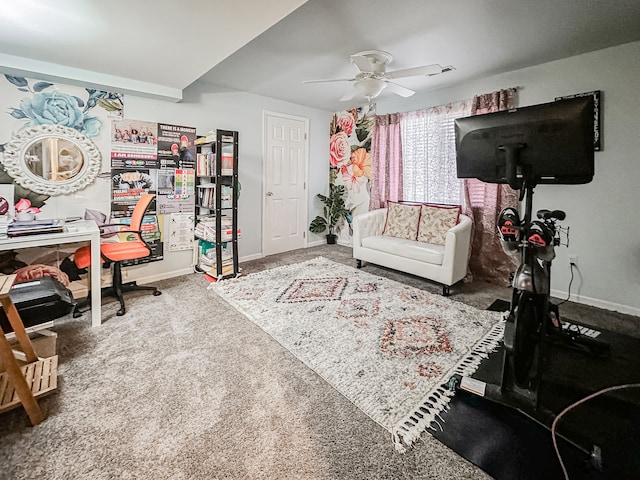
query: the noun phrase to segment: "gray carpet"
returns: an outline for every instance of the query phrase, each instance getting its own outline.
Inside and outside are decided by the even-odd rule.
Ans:
[[[0,415],[0,479],[431,479],[481,479],[490,477],[426,434],[407,454],[397,454],[387,433],[265,333],[214,294],[202,276],[195,274],[158,282],[163,294],[159,297],[142,294],[129,295],[127,315],[116,317],[116,302],[104,300],[102,327],[90,328],[88,318],[64,318],[56,324],[60,362],[58,392],[40,401],[49,416],[40,426],[31,427],[22,408]],[[578,321],[640,337],[639,318],[568,303],[561,307],[564,315]],[[353,266],[350,247],[322,246],[273,256],[243,264],[243,274],[321,256]],[[497,298],[509,300],[509,288],[469,282],[452,289],[455,299],[484,309]],[[439,285],[368,264],[365,270],[439,294]]]

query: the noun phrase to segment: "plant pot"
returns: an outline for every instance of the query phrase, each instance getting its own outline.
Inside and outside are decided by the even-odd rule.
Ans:
[[[326,234],[327,244],[336,244],[338,236],[335,234]]]

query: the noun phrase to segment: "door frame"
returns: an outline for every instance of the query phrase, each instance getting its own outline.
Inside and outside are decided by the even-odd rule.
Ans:
[[[304,201],[303,199],[304,224],[308,225],[309,184],[308,177],[310,152],[309,151],[310,139],[309,128],[309,118],[267,110],[263,110],[262,119],[262,186],[261,190],[262,216],[262,229],[261,256],[265,257],[265,249],[266,237],[265,233],[266,227],[266,194],[267,170],[266,166],[267,154],[267,117],[269,116],[304,122],[305,150],[303,166],[304,170],[303,176],[304,180]],[[307,248],[308,244],[308,236],[305,226],[303,248]]]

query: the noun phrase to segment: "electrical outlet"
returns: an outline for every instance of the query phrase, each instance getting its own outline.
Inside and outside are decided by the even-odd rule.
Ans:
[[[578,255],[573,253],[568,254],[569,262],[571,264],[577,265],[578,257]]]

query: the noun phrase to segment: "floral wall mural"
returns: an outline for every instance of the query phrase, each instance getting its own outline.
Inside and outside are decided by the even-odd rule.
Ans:
[[[346,192],[345,205],[352,210],[354,215],[368,211],[370,186],[371,182],[371,145],[375,111],[375,105],[337,112],[333,116],[330,127],[330,185],[344,185]],[[352,232],[349,218],[347,223],[340,228],[338,242],[347,245],[351,245]]]
[[[59,91],[53,83],[42,81],[34,81],[30,84],[28,78],[4,75],[7,81],[16,86],[18,91],[31,94],[22,98],[19,103],[19,107],[9,107],[9,113],[13,118],[25,121],[24,127],[46,124],[56,124],[75,129],[89,137],[99,136],[103,121],[97,116],[90,115],[90,110],[98,106],[121,117],[123,108],[122,94],[120,94],[92,89],[85,89],[87,98],[84,100],[78,96],[67,94]]]
[[[14,191],[13,199],[7,200],[21,211],[28,209],[36,213],[42,212],[46,218],[60,218],[82,215],[85,207],[108,211],[108,183],[97,181],[84,190],[68,195],[52,197],[48,195],[34,192],[19,185],[4,167],[4,159],[5,146],[18,134],[27,129],[44,125],[57,125],[73,129],[90,139],[103,153],[109,151],[111,118],[122,118],[124,109],[123,94],[87,88],[77,87],[17,76],[3,75],[0,79],[0,94],[2,109],[6,114],[0,114],[0,189],[4,192]],[[103,155],[102,173],[110,170],[108,155]]]
[[[39,219],[82,217],[87,209],[109,213],[110,187],[110,130],[112,118],[123,118],[124,98],[122,94],[49,82],[20,76],[0,75],[0,215],[11,215],[38,214]],[[72,193],[56,194],[38,193],[18,183],[15,177],[9,174],[12,156],[21,157],[14,148],[18,139],[30,131],[44,129],[49,125],[52,130],[67,129],[76,131],[101,152],[102,160],[97,156],[97,178],[83,188]],[[62,267],[76,247],[72,245],[61,247],[40,247],[0,252],[0,272],[12,273],[29,265],[39,269],[43,263],[52,268]],[[66,275],[56,269],[62,282],[67,283]],[[59,166],[63,165],[66,155],[59,155]]]

